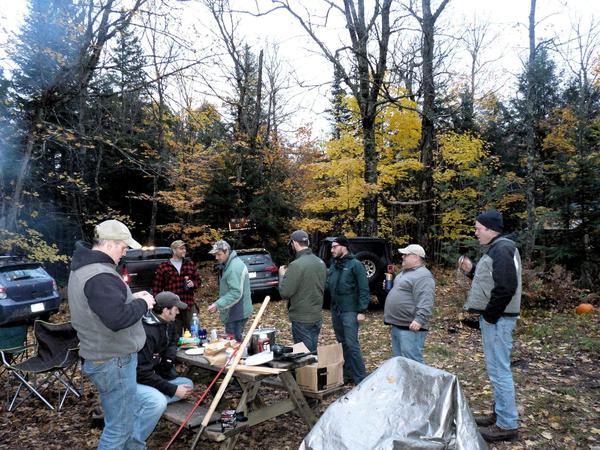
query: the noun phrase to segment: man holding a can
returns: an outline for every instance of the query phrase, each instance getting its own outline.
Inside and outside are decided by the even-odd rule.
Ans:
[[[186,245],[184,241],[180,240],[174,240],[170,246],[172,254],[171,259],[160,264],[156,269],[153,287],[153,293],[155,296],[161,292],[166,291],[172,292],[178,295],[181,301],[185,303],[188,307],[185,311],[181,311],[175,320],[175,329],[179,336],[182,336],[184,330],[190,328],[193,314],[196,311],[194,299],[194,292],[201,284],[200,276],[195,264],[192,260],[186,257]]]
[[[391,326],[392,351],[394,356],[401,356],[424,364],[423,351],[428,328],[428,322],[432,314],[435,295],[435,281],[430,271],[424,265],[425,252],[423,247],[417,244],[412,244],[398,250],[402,255],[402,271],[396,276],[387,296],[384,309],[384,322]]]

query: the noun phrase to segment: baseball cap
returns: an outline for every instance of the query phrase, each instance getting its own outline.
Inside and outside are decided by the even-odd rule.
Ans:
[[[172,242],[170,246],[171,250],[173,250],[175,249],[186,245],[184,241],[182,240],[176,240]]]
[[[231,248],[229,244],[224,240],[219,240],[215,243],[214,243],[212,248],[209,252],[209,254],[214,254],[220,251],[226,252],[230,251]]]
[[[398,251],[403,254],[414,254],[421,257],[421,258],[425,258],[425,251],[422,246],[421,246],[417,244],[411,244],[404,248],[400,248]]]
[[[155,296],[155,301],[157,306],[161,308],[171,308],[176,305],[181,311],[187,309],[187,304],[183,303],[180,299],[178,295],[172,292],[168,291],[163,291],[159,293],[159,294]]]
[[[306,231],[302,230],[295,230],[291,235],[288,243],[291,243],[291,241],[294,241],[307,245],[309,244],[309,237]]]
[[[118,220],[107,220],[95,226],[95,235],[97,239],[119,241],[125,242],[130,248],[139,249],[143,246],[133,239],[128,227]]]

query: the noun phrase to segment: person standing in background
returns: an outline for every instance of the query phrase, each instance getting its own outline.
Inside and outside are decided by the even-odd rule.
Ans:
[[[514,328],[520,313],[522,282],[521,276],[522,270],[520,255],[513,241],[502,235],[504,227],[502,215],[493,208],[477,216],[475,223],[475,235],[485,252],[476,265],[467,257],[460,257],[459,266],[465,275],[473,279],[471,288],[464,308],[468,311],[480,314],[480,327],[487,372],[493,388],[494,409],[491,415],[475,418],[482,436],[487,442],[518,440],[518,415],[514,383],[510,363]]]
[[[279,291],[282,298],[288,299],[288,315],[291,322],[292,335],[294,343],[303,342],[311,352],[317,350],[318,340],[322,324],[322,313],[324,290],[327,273],[327,269],[324,262],[313,254],[309,246],[309,238],[307,233],[301,229],[292,233],[288,244],[293,250],[295,257],[288,267],[282,265],[279,269]]]
[[[384,323],[391,325],[392,352],[394,356],[402,356],[424,364],[423,353],[425,340],[427,335],[428,323],[432,313],[435,295],[435,282],[432,274],[425,266],[424,260],[425,254],[423,247],[417,244],[412,244],[398,250],[402,255],[402,271],[395,277],[393,286],[387,296],[384,308]]]
[[[330,293],[331,301],[331,311],[332,323],[337,341],[342,344],[344,359],[344,382],[352,381],[358,385],[366,376],[366,371],[358,337],[359,323],[365,320],[365,316],[370,300],[370,294],[367,276],[363,264],[355,258],[349,250],[349,241],[345,236],[334,238],[331,248],[331,252],[334,259],[329,267],[326,285],[326,290]]]
[[[207,307],[210,313],[219,312],[221,321],[224,325],[226,333],[234,336],[237,341],[241,342],[245,323],[252,313],[252,305],[249,275],[247,267],[244,263],[231,248],[225,240],[218,240],[209,253],[213,255],[222,268],[222,272],[219,284],[219,298]]]
[[[181,240],[174,240],[170,246],[172,254],[171,259],[160,264],[155,271],[153,290],[155,296],[161,292],[166,291],[172,292],[178,295],[181,300],[188,305],[188,308],[180,313],[175,320],[175,331],[182,337],[184,329],[189,329],[193,313],[198,311],[194,299],[194,293],[201,283],[200,276],[195,264],[192,260],[186,257],[187,250],[185,242]]]

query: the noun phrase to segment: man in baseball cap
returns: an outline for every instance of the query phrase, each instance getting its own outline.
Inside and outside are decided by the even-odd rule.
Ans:
[[[213,255],[223,270],[219,282],[219,298],[208,306],[208,312],[212,313],[219,312],[220,320],[224,324],[226,333],[234,336],[237,341],[242,342],[244,325],[252,313],[252,305],[250,283],[248,268],[243,261],[225,240],[218,240],[213,246],[209,253]]]
[[[164,261],[156,268],[153,285],[153,293],[156,295],[164,291],[177,294],[181,302],[187,304],[187,309],[179,308],[183,311],[177,316],[175,323],[175,330],[181,336],[185,328],[189,328],[193,315],[194,310],[197,310],[194,299],[195,291],[201,286],[201,279],[195,263],[187,255],[186,243],[183,240],[179,239],[172,242],[170,245],[172,256],[168,261]]]
[[[294,343],[303,342],[310,351],[316,351],[322,323],[322,313],[324,289],[326,278],[326,265],[320,258],[313,254],[309,246],[309,237],[305,230],[296,230],[291,234],[289,242],[294,258],[288,267],[284,265],[279,268],[279,291],[282,298],[288,299],[288,314],[291,324],[292,335]]]
[[[136,370],[137,388],[137,397],[140,404],[135,421],[133,435],[134,443],[142,448],[166,409],[167,404],[189,397],[193,390],[193,383],[190,379],[178,376],[174,368],[174,364],[177,348],[177,339],[173,329],[175,318],[180,310],[187,310],[187,305],[181,301],[178,295],[169,291],[162,291],[155,298],[156,304],[151,312],[143,318],[143,325],[146,336],[146,341],[143,348],[138,352],[138,362]]]
[[[417,244],[411,244],[406,247],[398,250],[401,254],[406,255],[411,254],[419,256],[421,258],[425,258],[426,255],[424,250],[423,247]]]
[[[133,293],[116,270],[116,265],[129,247],[140,248],[140,244],[132,238],[130,231],[124,224],[116,220],[108,220],[96,225],[94,242],[92,248],[78,241],[72,259],[68,287],[68,300],[72,326],[77,332],[80,341],[79,354],[84,359],[83,370],[97,387],[104,412],[105,425],[97,448],[127,448],[131,443],[137,406],[135,369],[138,351],[143,347],[146,338],[142,324],[142,317],[155,303],[153,296],[145,291]]]
[[[384,323],[391,326],[392,351],[394,356],[401,356],[424,364],[423,352],[425,341],[428,331],[428,325],[432,312],[435,295],[435,283],[432,273],[424,266],[425,251],[421,245],[412,244],[398,250],[402,255],[402,271],[395,277],[393,285],[386,298],[384,309]]]
[[[139,249],[143,246],[133,239],[130,231],[126,225],[117,220],[107,220],[95,226],[95,237],[99,240],[122,241],[129,247],[135,249]]]

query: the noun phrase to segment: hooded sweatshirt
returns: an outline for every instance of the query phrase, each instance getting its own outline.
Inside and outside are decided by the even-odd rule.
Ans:
[[[68,300],[72,325],[76,329],[80,342],[80,355],[86,359],[99,361],[128,355],[139,351],[145,343],[145,334],[140,320],[147,311],[147,305],[144,300],[134,298],[129,288],[117,272],[114,261],[106,253],[96,250],[92,250],[89,245],[78,242],[73,255],[68,285]]]

